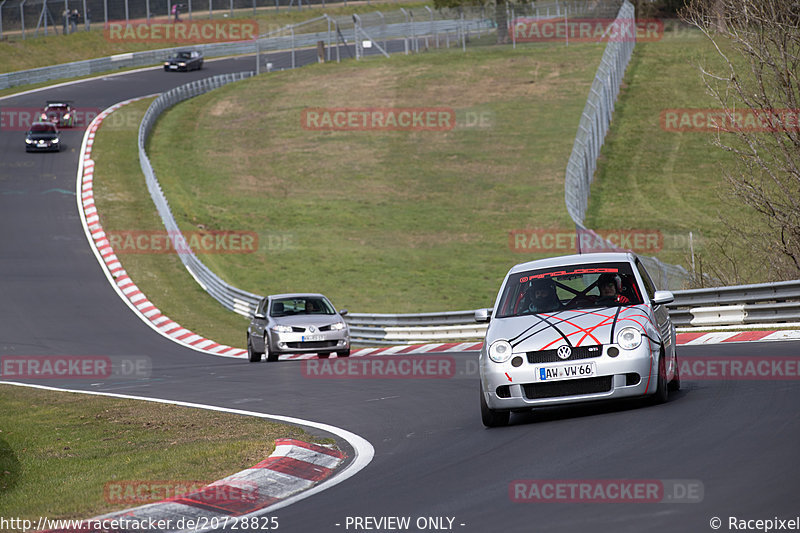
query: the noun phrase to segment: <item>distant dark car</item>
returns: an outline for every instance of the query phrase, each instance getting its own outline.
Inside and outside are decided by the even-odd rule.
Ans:
[[[181,50],[164,62],[164,71],[181,71],[200,70],[203,66],[203,56],[201,52],[196,50]]]
[[[61,145],[58,128],[52,122],[36,122],[31,125],[30,129],[26,134],[26,151],[30,152],[37,151],[60,151]]]
[[[60,127],[75,127],[75,113],[69,101],[48,101],[39,118],[43,122],[50,122]]]

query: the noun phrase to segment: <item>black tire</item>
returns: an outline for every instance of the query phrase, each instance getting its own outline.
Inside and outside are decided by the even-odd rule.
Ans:
[[[667,401],[669,392],[666,377],[666,368],[665,355],[662,351],[659,355],[658,373],[657,382],[657,388],[655,393],[652,398],[652,404],[662,404]]]
[[[256,362],[260,362],[263,354],[257,352],[253,349],[251,340],[248,334],[247,343],[247,348],[249,361],[252,363]]]
[[[669,391],[676,391],[680,390],[681,383],[680,376],[680,370],[677,352],[675,354],[675,373],[673,379],[669,381],[668,388]]]
[[[510,417],[510,411],[494,410],[489,408],[486,403],[482,385],[481,383],[480,388],[480,396],[481,416],[483,424],[487,427],[500,427],[508,425]]]
[[[347,350],[343,351],[337,352],[337,357],[349,357],[351,352],[350,350]]]
[[[266,357],[267,362],[277,362],[278,360],[279,354],[275,352],[270,351],[269,347],[269,343],[265,337],[264,346]]]

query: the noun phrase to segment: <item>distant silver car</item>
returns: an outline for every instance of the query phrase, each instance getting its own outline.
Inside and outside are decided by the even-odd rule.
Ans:
[[[348,357],[350,353],[350,338],[349,329],[343,318],[347,310],[337,311],[327,298],[321,294],[307,293],[274,294],[261,300],[247,330],[247,347],[250,362],[259,362],[264,354],[269,362],[277,361],[280,354],[316,353],[320,358],[327,358],[332,353],[336,353],[338,357]]]
[[[566,256],[534,261],[514,266],[507,274],[498,295],[494,309],[476,310],[476,322],[489,322],[484,344],[479,357],[481,416],[486,427],[508,425],[511,412],[546,406],[615,398],[651,396],[657,403],[667,401],[669,390],[679,390],[680,380],[675,341],[675,330],[665,305],[675,299],[670,291],[658,291],[640,259],[631,253],[605,253]]]

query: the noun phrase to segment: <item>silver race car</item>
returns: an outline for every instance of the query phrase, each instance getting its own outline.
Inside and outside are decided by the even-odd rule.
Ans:
[[[670,291],[658,291],[638,257],[630,253],[605,253],[567,256],[534,261],[514,266],[505,277],[494,308],[475,311],[477,322],[489,322],[485,341],[479,357],[481,415],[486,427],[508,425],[511,412],[537,407],[615,398],[648,396],[657,402],[667,401],[668,390],[677,390],[680,385],[674,328],[665,305],[675,299]]]
[[[346,357],[350,355],[350,338],[349,329],[343,318],[347,310],[336,311],[328,299],[321,294],[292,293],[288,294],[271,295],[261,300],[247,330],[247,347],[250,362],[259,362],[264,354],[268,362],[277,361],[280,354],[297,354],[314,353],[323,358],[329,357],[331,353],[336,353],[338,357]]]

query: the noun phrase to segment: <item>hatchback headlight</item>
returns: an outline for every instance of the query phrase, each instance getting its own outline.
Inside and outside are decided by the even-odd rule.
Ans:
[[[346,326],[344,322],[339,322],[331,325],[330,328],[333,331],[345,330]]]
[[[292,332],[292,330],[291,326],[283,325],[275,325],[277,326],[273,326],[272,330],[278,333],[287,333]]]
[[[640,346],[642,339],[642,334],[639,329],[632,327],[628,327],[621,330],[618,335],[618,343],[620,347],[626,350],[632,350]]]
[[[498,340],[491,344],[488,351],[488,354],[491,360],[498,363],[504,363],[512,356],[512,348],[509,342],[505,340]]]

